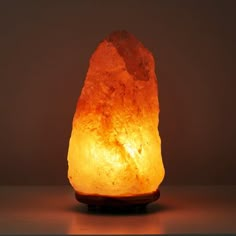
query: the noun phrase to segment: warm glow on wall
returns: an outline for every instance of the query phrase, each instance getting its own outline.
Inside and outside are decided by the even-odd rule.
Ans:
[[[69,144],[68,159],[68,174],[69,180],[76,193],[81,196],[101,196],[113,198],[120,197],[127,197],[141,196],[156,192],[164,176],[164,170],[161,153],[161,142],[158,130],[159,116],[159,108],[156,77],[154,60],[152,55],[134,36],[125,31],[118,31],[111,34],[101,42],[91,57],[89,67],[81,94],[78,101],[76,110],[73,121],[73,127]]]

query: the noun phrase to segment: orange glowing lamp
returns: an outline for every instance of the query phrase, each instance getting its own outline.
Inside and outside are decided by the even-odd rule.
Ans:
[[[159,105],[154,60],[152,54],[132,35],[125,31],[116,31],[111,34],[100,43],[90,59],[90,64],[73,119],[73,124],[68,153],[68,178],[75,191],[77,200],[86,204],[100,206],[106,205],[119,206],[147,204],[159,198],[159,186],[164,177],[164,170],[161,153],[161,141],[158,130],[159,116]]]

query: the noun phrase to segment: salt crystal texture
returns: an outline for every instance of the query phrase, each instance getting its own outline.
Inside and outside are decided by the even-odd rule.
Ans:
[[[69,144],[68,159],[68,174],[69,180],[76,192],[84,194],[95,194],[109,196],[131,196],[153,192],[158,188],[164,177],[164,170],[161,153],[161,142],[158,130],[159,116],[159,106],[157,88],[157,82],[155,72],[155,64],[152,54],[132,35],[125,31],[116,31],[111,34],[100,43],[90,59],[89,67],[83,87],[77,105],[75,114],[73,120],[73,127]]]

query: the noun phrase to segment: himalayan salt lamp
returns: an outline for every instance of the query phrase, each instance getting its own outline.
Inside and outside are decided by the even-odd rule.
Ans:
[[[159,186],[164,177],[164,170],[161,153],[161,141],[158,130],[159,116],[159,107],[154,59],[151,53],[132,35],[125,31],[116,31],[107,36],[99,45],[91,57],[87,74],[77,105],[73,120],[73,124],[68,153],[68,178],[75,191],[76,199],[91,206],[116,206],[145,205],[159,198]]]

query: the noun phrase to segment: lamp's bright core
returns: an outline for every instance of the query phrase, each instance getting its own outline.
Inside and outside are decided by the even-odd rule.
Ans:
[[[111,34],[100,43],[90,59],[89,67],[83,87],[77,105],[75,114],[73,120],[73,126],[69,144],[68,159],[68,178],[75,191],[82,194],[92,194],[110,196],[133,196],[141,194],[151,193],[157,189],[162,181],[164,176],[164,170],[161,152],[161,141],[158,130],[159,116],[159,107],[154,59],[151,53],[132,35],[125,31],[116,31]]]

